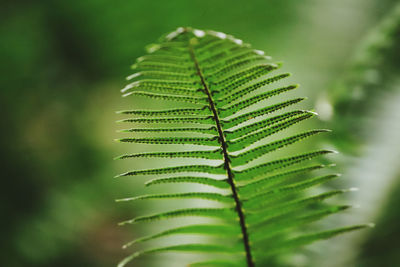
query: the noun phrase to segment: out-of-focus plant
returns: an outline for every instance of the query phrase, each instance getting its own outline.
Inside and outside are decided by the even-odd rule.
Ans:
[[[387,227],[381,226],[369,232],[360,232],[342,240],[337,243],[332,242],[330,252],[325,247],[326,254],[333,255],[342,254],[341,258],[335,257],[325,266],[376,266],[376,262],[380,262],[380,266],[397,266],[400,262],[389,247],[398,247],[392,242],[375,243],[380,240],[377,236],[383,235],[388,236],[391,230],[395,237],[396,227],[388,225],[388,221],[382,214],[395,213],[389,217],[397,217],[396,212],[393,208],[396,197],[393,192],[398,191],[398,178],[399,168],[397,163],[400,159],[399,139],[400,131],[398,126],[399,116],[400,83],[398,78],[400,71],[400,4],[395,4],[376,26],[372,28],[365,38],[355,50],[355,54],[343,76],[322,98],[322,102],[333,108],[331,115],[326,121],[335,128],[331,142],[347,155],[341,159],[340,165],[344,167],[343,171],[347,177],[351,177],[351,185],[355,185],[360,189],[360,193],[351,195],[351,202],[360,204],[360,208],[355,211],[353,217],[345,217],[341,220],[351,224],[357,220],[376,221],[379,226],[381,220]],[[386,252],[389,257],[382,257],[381,252],[372,252],[371,247],[383,247],[390,243]],[[325,260],[321,257],[319,265]]]
[[[398,50],[400,46],[399,42],[400,28],[400,4],[396,4],[393,8],[382,20],[378,25],[372,29],[355,51],[354,56],[344,74],[332,88],[327,93],[327,97],[334,109],[331,120],[335,129],[334,137],[335,144],[345,150],[356,154],[359,149],[359,144],[362,144],[365,136],[362,128],[365,123],[365,117],[370,116],[371,105],[378,105],[385,92],[389,93],[397,90],[392,84],[397,81],[399,68],[400,56]]]

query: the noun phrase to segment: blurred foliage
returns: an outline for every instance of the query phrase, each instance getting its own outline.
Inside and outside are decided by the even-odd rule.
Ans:
[[[120,245],[134,236],[132,229],[116,227],[117,222],[132,216],[135,211],[129,206],[116,205],[112,199],[133,194],[140,189],[131,181],[114,182],[111,178],[122,168],[110,159],[123,150],[111,142],[116,136],[112,124],[118,117],[112,113],[121,107],[118,89],[123,86],[122,79],[129,74],[128,66],[143,53],[143,47],[177,26],[190,26],[224,31],[252,42],[256,48],[264,49],[276,59],[286,61],[285,68],[296,74],[294,79],[302,84],[303,95],[310,95],[310,101],[317,99],[324,88],[330,88],[344,72],[362,37],[389,12],[396,1],[384,0],[326,1],[309,0],[301,1],[290,0],[250,1],[245,4],[241,1],[149,1],[145,0],[125,1],[48,1],[5,0],[1,3],[0,16],[0,72],[0,104],[2,112],[0,122],[3,127],[0,140],[2,165],[1,210],[3,215],[0,227],[2,235],[0,258],[0,266],[111,266],[123,256]],[[392,244],[385,253],[374,252],[374,260],[363,262],[363,266],[397,266],[400,259],[393,257],[392,265],[383,265],[378,263],[396,248],[398,241],[382,238],[398,231],[397,222],[399,201],[395,194],[387,212],[382,212],[383,227],[378,227],[366,244],[361,255],[371,255],[372,244]],[[395,45],[390,47],[378,63],[381,75],[368,92],[379,90],[381,84],[390,79],[385,76],[398,74],[399,55],[398,37]],[[346,126],[363,122],[350,120],[341,126],[339,118],[331,128],[337,129],[342,137],[353,131]],[[360,115],[367,109],[361,101],[351,109],[334,108],[343,114],[357,111]]]
[[[400,256],[398,252],[399,245],[399,241],[394,239],[400,235],[400,229],[395,222],[400,220],[400,213],[392,210],[394,208],[399,206],[400,200],[400,180],[398,174],[396,184],[388,196],[389,201],[386,205],[391,208],[383,210],[382,211],[378,218],[376,229],[372,233],[365,243],[362,246],[360,255],[358,255],[357,266],[361,267],[368,266],[395,266],[400,263]]]
[[[334,123],[336,143],[344,150],[356,152],[358,147],[357,144],[362,144],[365,139],[365,135],[362,131],[362,126],[365,125],[365,120],[370,113],[371,106],[379,107],[379,102],[382,96],[398,89],[393,84],[397,83],[398,75],[400,71],[400,4],[397,4],[376,26],[372,28],[364,40],[358,46],[351,61],[349,66],[346,71],[338,81],[328,93],[331,102],[334,107]]]

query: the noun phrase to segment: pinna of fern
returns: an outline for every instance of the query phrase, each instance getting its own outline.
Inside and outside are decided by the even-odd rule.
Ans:
[[[337,174],[320,173],[327,166],[313,162],[316,158],[333,152],[329,150],[310,151],[257,163],[267,154],[329,130],[324,129],[310,130],[266,142],[277,133],[314,116],[313,112],[298,109],[287,111],[283,109],[304,100],[300,98],[289,99],[276,104],[267,103],[270,98],[295,89],[298,85],[290,85],[266,90],[266,85],[272,85],[290,75],[286,73],[274,74],[280,65],[269,62],[270,58],[261,51],[252,49],[249,45],[224,33],[186,28],[179,28],[148,48],[148,54],[139,58],[133,66],[135,73],[127,77],[130,82],[122,91],[123,96],[172,103],[174,108],[159,109],[127,110],[118,112],[131,116],[120,121],[133,126],[123,131],[132,135],[118,140],[122,142],[187,146],[192,150],[135,153],[123,155],[117,158],[124,159],[151,158],[193,159],[210,160],[219,164],[193,164],[149,169],[131,170],[117,176],[150,176],[155,178],[147,182],[148,186],[176,183],[186,183],[208,185],[210,192],[198,191],[144,195],[122,199],[119,201],[133,201],[153,199],[204,199],[220,203],[213,206],[177,209],[127,220],[120,224],[133,224],[187,216],[212,218],[209,223],[183,225],[134,240],[124,246],[170,236],[192,234],[222,237],[232,241],[211,240],[207,243],[187,243],[161,247],[135,252],[119,263],[120,267],[140,256],[160,252],[196,252],[209,253],[208,260],[193,263],[189,266],[220,266],[253,267],[277,253],[350,231],[366,227],[368,225],[357,225],[292,236],[298,228],[349,208],[349,206],[327,204],[323,201],[350,190],[336,190],[314,195],[304,195],[303,191],[337,178]],[[301,175],[301,179],[292,179]]]

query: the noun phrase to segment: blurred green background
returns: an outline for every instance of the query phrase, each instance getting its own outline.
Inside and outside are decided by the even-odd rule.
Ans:
[[[315,109],[321,114],[320,126],[333,129],[334,133],[323,142],[325,146],[343,152],[335,158],[344,174],[340,187],[357,187],[361,190],[349,199],[351,203],[360,205],[360,209],[341,220],[347,223],[374,221],[378,225],[372,230],[327,242],[309,260],[299,257],[287,266],[342,266],[385,267],[400,266],[400,226],[400,164],[400,14],[398,1],[388,0],[280,0],[228,1],[192,0],[154,1],[142,0],[124,1],[120,0],[50,1],[4,0],[0,5],[0,71],[1,175],[0,266],[113,266],[127,253],[120,248],[122,244],[139,235],[133,227],[118,227],[117,222],[130,218],[143,209],[114,203],[114,199],[133,195],[142,188],[128,180],[113,180],[113,176],[125,170],[130,163],[115,162],[111,159],[127,150],[112,140],[118,137],[114,121],[121,118],[113,112],[133,105],[129,101],[121,99],[119,89],[125,85],[124,78],[131,73],[129,67],[144,51],[144,46],[157,40],[159,36],[180,26],[189,26],[226,32],[251,43],[255,48],[264,50],[276,60],[284,62],[284,70],[294,73],[292,80],[302,85],[300,93],[309,97],[306,107]]]

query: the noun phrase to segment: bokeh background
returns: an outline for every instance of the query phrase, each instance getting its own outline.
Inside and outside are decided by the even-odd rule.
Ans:
[[[300,94],[308,96],[307,107],[314,108],[321,115],[317,125],[335,130],[322,142],[325,146],[342,152],[334,158],[343,174],[340,187],[357,187],[361,190],[346,198],[360,208],[338,220],[345,223],[376,222],[374,229],[323,242],[307,258],[297,255],[287,266],[378,267],[400,266],[400,78],[400,17],[399,2],[392,0],[267,0],[249,1],[191,0],[152,1],[144,0],[121,1],[88,0],[52,1],[3,0],[0,6],[0,121],[1,175],[0,266],[14,267],[27,266],[114,266],[127,252],[121,249],[122,244],[141,234],[136,227],[118,227],[117,223],[146,210],[146,206],[135,206],[115,203],[113,199],[134,195],[143,187],[129,180],[115,180],[113,176],[126,170],[130,163],[113,162],[112,158],[126,151],[125,146],[112,141],[118,137],[115,120],[122,119],[114,112],[133,104],[121,99],[119,89],[125,85],[125,77],[131,73],[129,67],[144,51],[144,46],[157,40],[159,36],[180,26],[189,26],[226,32],[251,43],[255,48],[264,50],[276,60],[284,62],[284,70],[294,73],[292,79],[301,85]],[[150,266],[141,261],[131,266]]]

